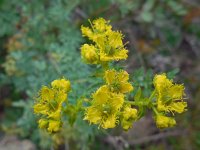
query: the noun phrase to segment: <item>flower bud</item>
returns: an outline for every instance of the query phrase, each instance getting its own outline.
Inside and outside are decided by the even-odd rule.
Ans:
[[[157,115],[156,118],[156,124],[158,128],[165,128],[172,127],[177,124],[176,123],[176,122],[174,118],[165,116],[163,115]]]
[[[92,45],[84,44],[81,48],[81,54],[83,59],[86,63],[93,64],[97,64],[98,60],[98,56],[96,50],[96,48]]]

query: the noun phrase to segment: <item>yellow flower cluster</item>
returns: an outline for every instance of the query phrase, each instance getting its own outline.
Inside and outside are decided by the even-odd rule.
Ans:
[[[50,133],[59,131],[62,125],[61,117],[62,105],[67,99],[67,93],[69,92],[70,88],[70,82],[67,80],[63,79],[59,79],[52,82],[51,83],[51,87],[43,86],[40,91],[36,102],[34,105],[34,113],[36,114],[40,114],[41,116],[41,120],[40,118],[38,122],[40,128],[47,129],[48,133],[49,131]]]
[[[131,107],[131,105],[125,105],[124,102],[125,94],[133,90],[133,86],[128,82],[129,78],[129,74],[125,71],[117,71],[113,69],[105,71],[104,79],[107,84],[102,86],[92,95],[92,101],[91,106],[86,108],[86,114],[84,119],[89,121],[90,123],[97,124],[101,127],[106,129],[109,128],[114,128],[120,119],[122,127],[126,130],[132,127],[132,123],[136,120],[137,116],[137,110]],[[82,45],[81,50],[82,59],[89,64],[101,64],[103,65],[110,61],[116,61],[126,59],[128,56],[128,50],[125,49],[122,39],[123,39],[123,35],[118,31],[113,31],[111,26],[108,21],[104,20],[103,18],[99,18],[90,23],[92,28],[81,26],[82,35],[89,38],[92,42],[92,44],[86,44]]]
[[[92,96],[92,101],[90,106],[86,108],[85,118],[84,119],[89,121],[90,123],[95,124],[99,124],[99,126],[105,129],[110,128],[114,128],[119,119],[120,113],[121,108],[123,108],[124,100],[124,93],[126,93],[132,91],[133,89],[132,84],[128,83],[129,75],[126,71],[119,71],[119,72],[113,69],[111,70],[106,70],[104,78],[106,82],[106,85],[101,86]],[[130,123],[127,125],[128,120],[130,120],[130,118],[135,118],[137,112],[138,111],[129,107],[125,107],[123,113],[122,118],[124,118],[122,125],[123,127],[127,129],[130,127]]]
[[[128,57],[127,52],[128,54],[128,50],[125,49],[124,46],[122,39],[123,39],[123,35],[118,31],[112,31],[112,27],[113,26],[109,25],[109,21],[104,20],[103,18],[101,18],[94,20],[91,24],[91,28],[82,26],[81,28],[82,34],[82,35],[87,37],[94,43],[92,44],[86,44],[82,45],[81,50],[82,59],[87,63],[90,64],[101,64],[110,61],[116,61],[120,60],[125,59]]]
[[[169,117],[171,112],[174,116],[174,113],[181,113],[185,111],[187,106],[187,103],[183,101],[184,91],[184,86],[180,84],[175,84],[167,78],[165,74],[157,75],[154,78],[153,82],[155,89],[151,96],[148,98],[141,98],[141,101],[125,101],[125,94],[133,90],[133,86],[128,82],[129,78],[129,74],[125,71],[117,71],[113,69],[109,70],[107,69],[109,61],[114,61],[123,60],[127,58],[128,49],[127,51],[124,47],[123,41],[123,35],[118,31],[113,31],[111,26],[108,21],[104,20],[103,17],[90,22],[91,28],[87,27],[81,26],[82,35],[88,38],[91,42],[91,44],[83,44],[81,48],[81,54],[82,58],[86,63],[91,64],[101,64],[104,68],[105,72],[104,77],[106,84],[100,87],[92,96],[91,106],[87,107],[84,119],[88,121],[93,124],[99,124],[99,126],[106,129],[109,128],[113,128],[120,122],[122,127],[126,130],[132,127],[133,122],[140,118],[139,114],[141,114],[142,110],[138,114],[137,109],[132,108],[132,105],[137,106],[142,105],[145,107],[151,108],[154,110],[157,127],[161,128],[165,128],[174,126],[177,123],[173,117]],[[148,100],[148,103],[147,103],[142,100]],[[156,98],[156,102],[154,104],[154,98]]]
[[[159,113],[157,117],[156,118],[156,122],[158,127],[163,128],[174,126],[176,123],[177,122],[173,118],[162,115],[162,114],[166,114],[170,112],[174,114],[175,113],[182,113],[186,110],[187,104],[187,103],[183,101],[183,96],[185,95],[184,90],[184,86],[181,84],[174,84],[171,79],[170,81],[167,77],[166,74],[160,74],[162,75],[157,75],[155,76],[153,81],[155,88],[156,95],[157,101],[156,100],[157,108],[157,109]]]

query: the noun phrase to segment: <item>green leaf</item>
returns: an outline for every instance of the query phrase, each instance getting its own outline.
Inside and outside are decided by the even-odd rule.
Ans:
[[[178,68],[175,69],[167,73],[167,77],[170,79],[173,79],[177,74],[178,72],[179,74],[180,69]]]
[[[135,102],[136,101],[139,101],[141,97],[142,92],[140,87],[139,87],[134,97]]]
[[[147,0],[143,7],[143,10],[147,12],[148,11],[149,11],[153,8],[155,1],[156,0]]]
[[[145,11],[141,13],[140,16],[142,21],[147,22],[149,23],[153,21],[153,14],[149,11]]]
[[[26,103],[24,101],[20,100],[19,101],[13,102],[12,105],[14,107],[22,107],[22,108],[26,106]]]
[[[142,106],[138,106],[138,119],[144,116],[144,115],[146,111],[146,107]]]

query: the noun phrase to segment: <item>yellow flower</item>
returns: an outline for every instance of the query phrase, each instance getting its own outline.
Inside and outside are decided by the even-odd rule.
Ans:
[[[106,103],[110,104],[113,108],[115,110],[119,110],[122,106],[124,102],[124,95],[119,93],[117,94],[118,93],[113,93],[109,91],[108,87],[104,85],[105,86],[100,87],[93,95],[93,103],[97,105],[102,105],[102,106],[106,104]]]
[[[97,51],[95,47],[96,46],[85,44],[81,47],[81,52],[82,58],[86,63],[93,64],[97,64],[98,62],[98,56]]]
[[[167,89],[173,85],[171,80],[167,79],[167,77],[165,73],[164,73],[160,75],[156,75],[154,78],[153,82],[156,89],[156,90],[160,92],[166,89]]]
[[[81,30],[84,37],[85,36],[87,37],[98,45],[100,45],[104,44],[104,43],[106,39],[106,33],[111,31],[112,26],[108,24],[110,22],[103,19],[104,18],[100,18],[95,20],[94,20],[91,25],[92,27],[92,29],[91,29],[88,27],[81,26]]]
[[[54,99],[54,94],[55,94],[53,89],[51,89],[45,86],[43,86],[40,91],[40,95],[41,99],[45,101],[49,101],[53,99]]]
[[[111,116],[110,114],[102,124],[102,128],[106,129],[110,128],[114,128],[116,125],[116,114],[112,114]]]
[[[109,22],[111,21],[106,21],[105,19],[101,18],[94,20],[93,23],[93,27],[95,32],[103,32],[103,33],[111,31],[112,27],[113,26],[109,25]]]
[[[113,61],[117,60],[116,61],[120,60],[127,59],[128,55],[127,56],[128,50],[124,49],[117,49],[109,48],[108,52],[107,50],[106,52],[105,49],[101,49],[100,52],[100,61],[105,62],[109,61]]]
[[[109,31],[106,37],[108,37],[105,41],[105,43],[100,45],[99,44],[100,50],[100,60],[102,61],[106,61],[117,60],[117,61],[122,59],[126,59],[128,57],[127,52],[128,54],[128,50],[125,49],[123,44],[122,39],[123,38],[121,33],[119,32],[111,31],[110,33]]]
[[[95,20],[91,23],[92,29],[91,29],[88,27],[81,26],[81,29],[83,36],[86,36],[91,39],[92,38],[94,34],[100,33],[104,33],[103,34],[107,32],[110,32],[112,28],[112,27],[113,26],[109,25],[109,21],[104,20],[106,19],[100,18]]]
[[[63,102],[67,100],[67,93],[64,91],[60,91],[60,90],[56,92],[55,99],[56,102],[59,103]]]
[[[59,108],[54,112],[51,112],[48,117],[49,118],[56,120],[60,120],[61,116],[61,107]]]
[[[160,74],[162,75],[156,75],[154,78],[154,85],[156,90],[157,102],[157,107],[158,111],[171,112],[169,111],[174,112],[181,113],[185,111],[187,106],[187,103],[185,102],[183,102],[184,90],[184,86],[180,84],[173,84],[173,82],[167,78],[165,74]]]
[[[40,119],[38,122],[40,128],[44,128],[49,132],[57,132],[60,128],[62,124],[61,118],[62,108],[63,103],[67,98],[67,93],[70,89],[70,82],[67,80],[63,79],[59,79],[52,82],[51,81],[51,86],[50,88],[45,86],[42,87],[39,93],[39,97],[38,97],[36,102],[33,107],[34,109],[34,113],[38,114],[40,115]]]
[[[88,27],[81,26],[81,31],[83,36],[90,37],[88,38],[92,40],[93,38],[92,39],[93,35],[94,35],[92,30]]]
[[[59,131],[61,126],[61,122],[56,120],[49,120],[49,125],[47,129],[49,132],[55,132]]]
[[[154,118],[156,119],[156,124],[158,128],[165,128],[172,127],[176,125],[176,122],[174,118],[165,116],[163,115],[158,115]]]
[[[97,32],[93,32],[90,28],[82,26],[81,25],[81,29],[83,36],[86,36],[87,37],[94,42],[97,46],[104,45],[106,38],[104,37],[106,37],[105,33]]]
[[[122,114],[121,124],[124,130],[128,130],[129,129],[133,126],[133,122],[136,120],[138,115],[137,114],[137,109],[133,108],[131,108],[131,105],[128,105],[124,106],[124,108]]]
[[[36,114],[44,114],[44,115],[48,114],[49,109],[47,105],[39,103],[35,104],[33,107],[35,115]]]
[[[133,108],[130,107],[132,106],[125,106],[123,113],[123,118],[127,120],[131,118],[132,118],[136,119],[137,117],[137,109]]]
[[[61,90],[63,90],[67,92],[70,90],[70,81],[68,80],[62,79],[58,79],[56,80],[55,80],[52,82],[51,83],[52,88],[57,88]]]
[[[101,18],[94,20],[91,24],[92,29],[91,29],[87,27],[81,26],[82,35],[87,37],[94,42],[94,44],[85,46],[85,43],[82,47],[82,56],[86,63],[95,64],[101,64],[105,62],[112,61],[116,61],[120,60],[125,59],[128,57],[127,52],[128,54],[128,50],[125,49],[124,46],[122,39],[123,39],[123,35],[118,31],[112,31],[112,27],[113,26],[109,25],[109,22],[102,18]]]
[[[105,73],[105,78],[106,82],[108,85],[111,91],[116,92],[125,93],[129,92],[133,90],[133,86],[128,82],[129,78],[129,74],[125,71],[122,71],[124,70],[118,72],[115,70],[107,70]]]
[[[116,116],[122,106],[124,102],[124,95],[122,94],[118,94],[110,92],[107,86],[103,86],[99,88],[93,95],[92,105],[87,108],[86,109],[85,117],[84,120],[88,120],[89,122],[94,124],[98,124],[103,128],[107,129],[108,128],[114,128],[116,123]]]
[[[96,124],[100,123],[100,122],[102,118],[102,111],[100,109],[99,110],[97,106],[90,106],[86,108],[86,116],[85,114],[84,120],[87,120],[91,123]]]
[[[95,105],[100,105],[105,104],[108,100],[111,93],[110,93],[108,88],[106,87],[108,86],[101,86],[93,95],[93,103],[97,104]]]

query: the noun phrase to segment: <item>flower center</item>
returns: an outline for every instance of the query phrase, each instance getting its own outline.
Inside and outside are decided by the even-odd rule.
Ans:
[[[107,104],[103,104],[103,112],[104,114],[108,114],[111,113],[111,106]]]

